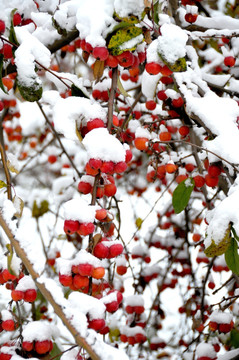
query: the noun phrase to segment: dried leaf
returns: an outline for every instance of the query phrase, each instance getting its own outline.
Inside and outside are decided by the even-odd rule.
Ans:
[[[19,172],[17,168],[16,170],[16,168],[8,158],[7,162],[7,166],[10,172],[18,174]]]
[[[7,185],[4,181],[0,180],[0,189],[6,187],[7,187]]]
[[[24,207],[24,202],[20,197],[16,196],[14,196],[13,201],[14,206],[17,211],[15,211],[17,212],[13,215],[19,218],[23,215],[22,214]]]
[[[104,69],[104,61],[98,60],[96,60],[93,67],[93,71],[94,79],[98,81],[102,77]]]

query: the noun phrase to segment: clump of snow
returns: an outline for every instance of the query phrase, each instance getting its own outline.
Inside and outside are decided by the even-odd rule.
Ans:
[[[44,321],[38,320],[40,321],[32,321],[25,325],[23,329],[22,335],[25,342],[26,341],[32,342],[35,340],[42,341],[51,339],[56,330],[55,329],[54,325],[51,325],[48,321]]]
[[[114,5],[116,13],[121,17],[126,17],[132,14],[133,14],[140,17],[143,12],[145,7],[144,2],[144,0],[114,0]]]
[[[53,109],[53,119],[56,131],[60,132],[66,137],[73,140],[78,140],[76,133],[76,127],[80,129],[81,122],[85,120],[85,126],[87,121],[95,118],[99,118],[106,122],[106,110],[101,107],[98,103],[94,102],[94,103],[88,99],[81,97],[82,98],[72,96],[65,99],[59,98],[55,105]]]
[[[41,82],[38,76],[35,71],[35,59],[44,66],[49,68],[50,64],[50,58],[51,54],[49,50],[35,37],[30,34],[24,27],[16,27],[16,35],[20,45],[15,52],[15,62],[17,69],[19,82],[25,86],[29,87],[33,86],[37,83],[40,84]]]
[[[77,4],[76,21],[76,28],[79,30],[81,38],[85,39],[88,42],[94,47],[97,46],[104,46],[105,42],[104,35],[107,28],[114,22],[113,17],[114,9],[112,0],[101,0],[100,2],[97,0],[81,0],[80,2],[76,0],[75,3]]]
[[[212,359],[216,359],[217,358],[217,354],[214,349],[213,345],[209,343],[201,343],[197,346],[196,351],[196,357],[198,358],[203,357],[207,357]]]
[[[144,306],[144,300],[142,296],[143,295],[130,295],[132,296],[127,296],[127,298],[125,300],[125,306],[129,305],[132,306]]]
[[[210,321],[217,322],[215,323],[222,324],[230,324],[233,319],[233,317],[231,313],[228,313],[217,310],[214,310],[210,316]]]
[[[239,234],[239,222],[237,214],[237,210],[239,201],[239,186],[238,188],[231,193],[230,192],[228,197],[223,200],[217,205],[215,209],[211,210],[206,217],[209,218],[209,225],[207,229],[207,236],[205,240],[205,247],[207,248],[210,244],[212,238],[216,244],[220,243],[224,236],[228,227],[230,222],[232,222],[234,227],[237,234]]]
[[[78,199],[73,199],[68,201],[63,205],[64,213],[64,218],[68,220],[77,220],[82,223],[87,223],[94,222],[95,216],[95,208],[92,206],[88,205],[88,203],[84,200],[80,198],[76,198]]]
[[[100,319],[104,318],[106,309],[104,304],[103,303],[103,302],[98,299],[83,293],[75,292],[74,292],[70,294],[68,299],[71,307],[80,310],[80,312],[84,313],[84,314],[89,316],[90,320],[95,319]]]
[[[116,163],[118,162],[125,161],[125,150],[123,146],[119,140],[114,136],[110,134],[107,129],[103,128],[98,128],[88,132],[82,142],[85,147],[87,151],[87,155],[88,159],[94,158],[95,159],[100,159],[104,161],[112,161]]]
[[[186,45],[188,38],[186,32],[176,25],[170,24],[165,24],[160,27],[161,34],[162,35],[158,37],[158,51],[166,61],[170,64],[174,64],[179,58],[183,58],[186,54]]]
[[[135,134],[135,137],[138,138],[146,138],[150,140],[151,139],[151,135],[149,131],[146,129],[141,127],[137,127]]]
[[[13,315],[10,311],[3,309],[1,312],[1,317],[2,321],[11,320],[9,319],[14,319]]]
[[[26,275],[20,279],[15,289],[20,291],[24,291],[23,292],[29,289],[35,289],[36,291],[36,286],[32,278],[31,277],[31,276]]]

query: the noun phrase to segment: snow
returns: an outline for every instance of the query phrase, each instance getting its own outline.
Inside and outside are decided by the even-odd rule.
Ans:
[[[73,199],[66,202],[63,206],[64,214],[64,218],[67,220],[77,220],[81,223],[87,223],[94,222],[95,216],[95,210],[94,206],[88,205],[88,204],[85,200],[81,198],[76,198],[78,199]]]
[[[107,129],[103,128],[92,129],[89,133],[88,132],[82,142],[86,149],[87,153],[87,158],[89,159],[93,158],[94,159],[100,159],[104,161],[112,161],[115,163],[125,161],[125,150],[123,146],[117,138],[109,133]]]
[[[159,55],[160,53],[165,60],[170,64],[174,64],[179,58],[181,58],[185,57],[186,53],[186,45],[188,38],[187,34],[181,28],[176,25],[170,24],[165,24],[160,27],[161,34],[162,35],[158,37],[158,47]]]
[[[89,316],[90,320],[95,319],[100,319],[104,318],[105,314],[105,306],[102,301],[98,299],[83,293],[76,292],[72,292],[69,296],[68,298],[70,305],[73,309],[78,310],[84,314]]]
[[[53,108],[53,119],[56,131],[63,133],[65,137],[70,139],[79,141],[76,132],[76,125],[79,130],[82,121],[85,126],[87,121],[95,118],[99,118],[106,122],[106,110],[101,107],[98,103],[90,101],[89,99],[76,97],[71,96],[65,99],[59,98],[56,102]],[[56,98],[55,91],[53,94],[53,103]]]
[[[126,307],[128,305],[133,306],[144,306],[144,297],[143,299],[142,295],[130,295],[132,296],[128,296],[124,299],[124,303]]]
[[[36,291],[36,286],[33,280],[30,275],[26,275],[20,279],[15,289],[20,291],[24,291],[23,292],[29,289],[35,289]]]
[[[196,350],[196,354],[197,358],[202,357],[210,357],[212,359],[216,359],[217,357],[217,355],[212,344],[206,343],[201,343],[197,346]]]
[[[49,50],[36,38],[29,33],[24,27],[17,27],[15,30],[18,41],[20,45],[15,52],[15,63],[17,68],[18,76],[18,80],[21,84],[25,86],[30,87],[37,83],[37,85],[41,83],[39,78],[35,71],[35,60],[42,64],[43,66],[48,67],[50,66],[50,58],[51,54]]]
[[[55,332],[56,332],[55,326],[50,324],[48,321],[39,320],[37,321],[32,321],[27,324],[23,327],[22,335],[24,340],[22,341],[27,341],[32,342],[35,340],[42,341],[46,340],[50,340]]]
[[[236,233],[239,233],[239,223],[237,214],[239,210],[239,188],[237,187],[234,191],[229,193],[227,197],[218,204],[216,208],[210,211],[207,216],[209,219],[209,225],[207,229],[207,236],[205,240],[205,245],[207,248],[210,244],[212,238],[217,245],[221,241],[228,227],[230,222],[232,222],[235,229]]]
[[[142,0],[114,0],[114,7],[117,14],[121,17],[126,17],[132,14],[141,17],[142,12],[143,12],[145,7],[144,5],[144,1]]]
[[[230,323],[233,319],[233,317],[231,313],[228,313],[220,311],[214,310],[210,316],[209,320],[217,323],[218,324],[230,324]]]

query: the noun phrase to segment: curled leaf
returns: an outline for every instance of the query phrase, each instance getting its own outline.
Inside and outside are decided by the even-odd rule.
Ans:
[[[49,211],[49,204],[47,200],[45,200],[41,201],[40,206],[38,206],[36,200],[34,200],[32,211],[32,216],[36,218],[38,218],[43,215],[47,212]]]
[[[14,206],[16,210],[16,213],[14,215],[15,217],[19,218],[23,215],[22,214],[24,207],[24,202],[20,197],[16,196],[14,196],[13,201]]]

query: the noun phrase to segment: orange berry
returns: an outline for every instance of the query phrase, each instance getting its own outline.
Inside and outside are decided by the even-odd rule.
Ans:
[[[92,277],[96,279],[100,279],[103,278],[104,274],[105,274],[105,270],[104,267],[96,267],[98,268],[94,268],[92,272]]]
[[[135,138],[134,142],[135,146],[138,150],[147,150],[148,148],[148,143],[149,139],[147,138],[141,137],[137,137],[139,138]]]
[[[172,163],[167,163],[169,164],[166,164],[165,168],[167,173],[173,173],[177,170],[178,166]]]
[[[171,134],[172,133],[168,132],[164,131],[166,132],[161,132],[159,135],[160,142],[161,141],[170,141],[171,139]]]

